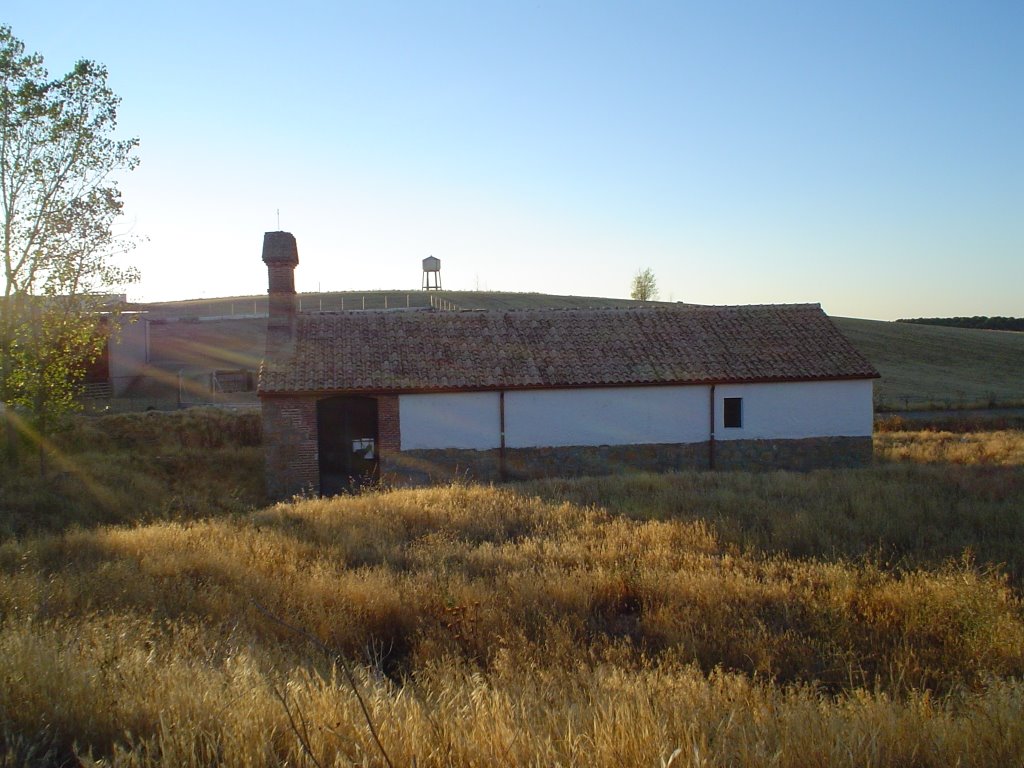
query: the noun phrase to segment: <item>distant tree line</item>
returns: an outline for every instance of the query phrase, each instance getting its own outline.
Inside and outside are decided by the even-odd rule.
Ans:
[[[929,318],[900,319],[896,322],[941,326],[1024,332],[1024,318],[975,316],[973,317]]]

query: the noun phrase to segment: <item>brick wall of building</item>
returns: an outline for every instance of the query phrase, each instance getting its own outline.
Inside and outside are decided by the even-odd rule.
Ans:
[[[378,432],[379,450],[380,454],[395,453],[400,452],[401,436],[399,416],[399,396],[377,396],[378,410]]]
[[[305,396],[275,396],[262,398],[262,410],[267,494],[270,499],[279,500],[300,493],[319,493],[319,463],[317,433],[317,417],[316,398]]]
[[[262,400],[263,427],[267,494],[269,498],[276,500],[303,493],[319,494],[319,462],[317,424],[317,398],[312,396],[264,396]],[[376,398],[378,403],[378,452],[382,465],[401,450],[398,396],[381,396]]]

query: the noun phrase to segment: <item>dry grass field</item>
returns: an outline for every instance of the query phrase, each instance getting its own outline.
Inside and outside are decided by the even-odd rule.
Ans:
[[[80,419],[73,428],[54,437],[56,447],[48,464],[53,470],[40,479],[32,450],[24,458],[24,467],[10,467],[0,461],[0,539],[63,531],[74,526],[91,527],[107,524],[139,524],[160,520],[186,520],[251,510],[263,500],[261,421],[258,411],[236,413],[211,409],[192,409],[179,412],[150,412]]]
[[[251,421],[244,415],[195,412],[109,417],[88,422],[62,437],[61,486],[4,475],[0,502],[0,765],[236,766],[333,765],[998,766],[1024,763],[1024,433],[879,432],[874,468],[806,473],[687,473],[372,492],[342,499],[302,499],[261,509],[251,488],[260,475]],[[36,523],[31,515],[64,503]]]

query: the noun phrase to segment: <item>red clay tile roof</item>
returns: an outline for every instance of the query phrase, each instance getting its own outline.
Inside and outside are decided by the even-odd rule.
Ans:
[[[878,373],[843,336],[817,304],[792,305],[442,312],[438,311],[365,311],[297,315],[296,343],[276,359],[265,362],[260,379],[261,393],[439,391],[772,381],[795,381],[878,377]]]

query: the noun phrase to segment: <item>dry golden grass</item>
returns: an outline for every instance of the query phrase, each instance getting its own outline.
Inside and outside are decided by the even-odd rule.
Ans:
[[[989,466],[1024,466],[1024,430],[995,430],[986,432],[960,433],[945,431],[905,431],[877,433],[875,439],[875,455],[882,461]]]
[[[591,507],[548,502],[510,490],[458,486],[279,505],[250,517],[80,531],[3,545],[0,549],[0,675],[6,734],[32,735],[37,750],[80,751],[113,764],[199,764],[266,765],[302,761],[301,748],[281,699],[308,723],[310,748],[324,764],[380,762],[351,692],[316,647],[264,617],[253,600],[355,661],[386,751],[397,763],[446,764],[657,764],[682,748],[673,764],[775,764],[900,764],[912,754],[931,753],[921,764],[949,764],[977,740],[991,740],[994,755],[1024,758],[1020,736],[1000,728],[1019,719],[1022,690],[1012,680],[1024,671],[1024,618],[1018,598],[1004,580],[965,563],[895,574],[866,563],[830,562],[734,552],[703,521],[631,520]]]
[[[20,465],[0,464],[0,538],[50,531],[55,532],[73,526],[189,519],[248,511],[264,502],[263,462],[260,413],[192,409],[173,413],[152,412],[77,419],[51,442],[46,474],[41,476],[34,446],[26,445]]]
[[[485,673],[456,659],[428,666],[399,686],[363,667],[357,680],[393,765],[627,765],[720,766],[1016,765],[1024,754],[1021,729],[1022,689],[1018,683],[994,681],[979,693],[939,698],[917,691],[898,698],[861,689],[832,698],[811,686],[783,687],[719,669],[707,674],[690,665],[670,662],[630,670],[611,662],[543,666],[504,655]],[[26,673],[10,689],[25,702],[41,696],[52,735],[70,726],[80,735],[77,749],[59,736],[20,746],[22,752],[89,755],[88,765],[163,766],[307,764],[299,734],[321,765],[382,765],[384,760],[371,738],[351,689],[326,665],[261,657],[243,644],[175,625],[169,627],[135,619],[91,624],[72,639],[45,626],[19,635],[8,631],[1,640],[4,656]],[[293,730],[281,700],[286,702],[298,727]]]
[[[246,513],[204,510],[138,525],[79,528],[0,541],[0,765],[59,765],[76,757],[86,764],[136,766],[384,765],[341,663],[350,664],[388,759],[395,765],[904,766],[1011,765],[1024,763],[1024,608],[1020,599],[1024,470],[1012,457],[1020,435],[993,436],[981,459],[956,463],[960,443],[892,433],[876,443],[881,464],[871,469],[806,473],[690,473],[539,482],[499,488],[462,485],[297,501]],[[184,468],[193,452],[175,453]]]

